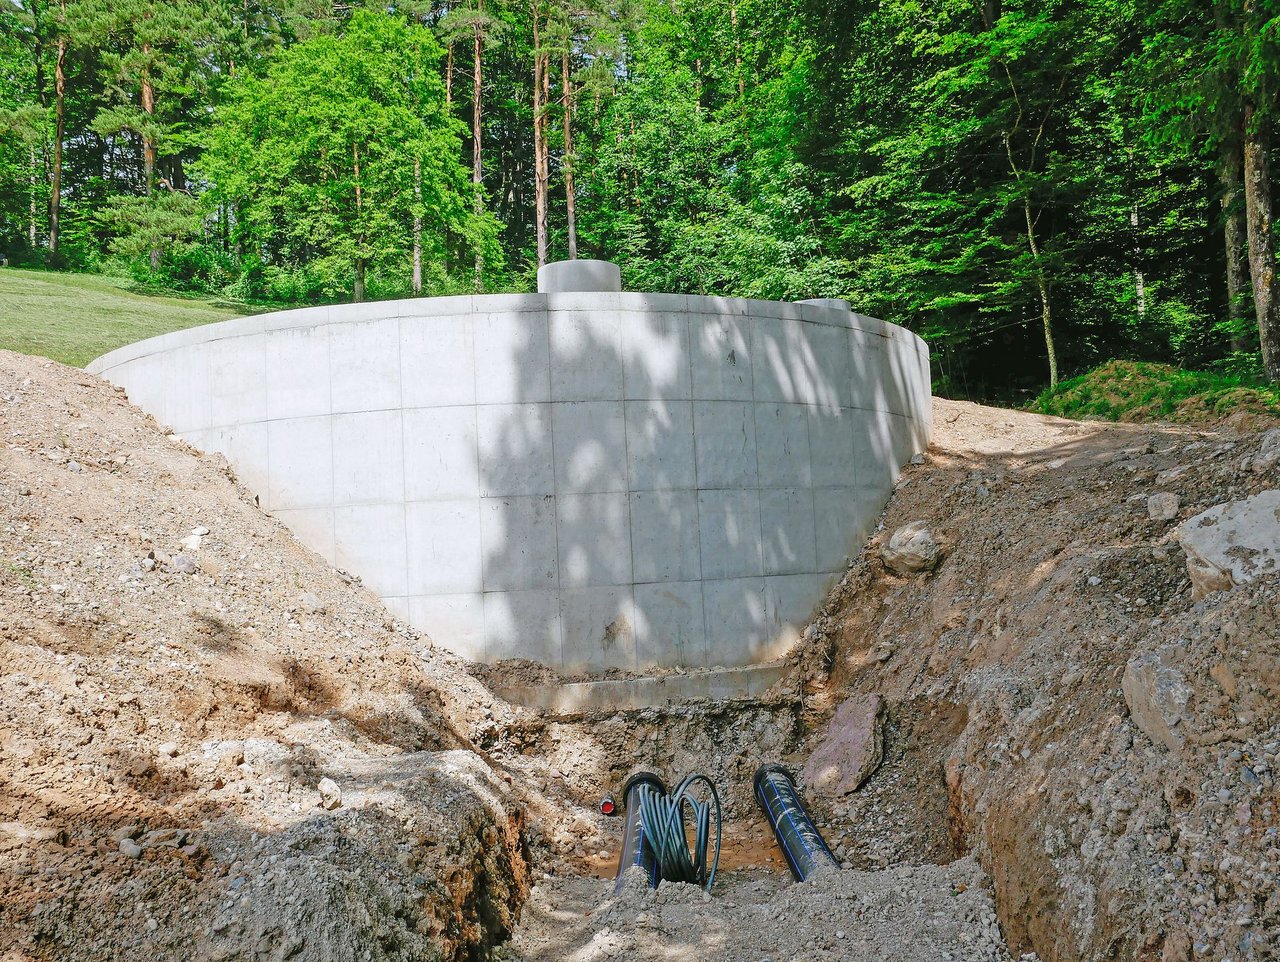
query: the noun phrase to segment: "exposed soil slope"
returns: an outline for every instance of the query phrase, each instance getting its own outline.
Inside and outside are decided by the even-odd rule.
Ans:
[[[504,938],[526,889],[523,814],[502,774],[469,748],[504,709],[453,660],[389,618],[377,599],[300,546],[236,484],[221,459],[205,458],[169,437],[108,385],[77,370],[0,351],[0,959],[270,959],[471,958],[475,948]],[[338,785],[341,798],[320,791],[324,777]]]
[[[924,464],[909,469],[890,504],[880,533],[836,590],[810,633],[810,668],[832,665],[826,691],[816,690],[808,707],[837,703],[849,691],[880,693],[890,704],[889,764],[846,804],[817,803],[849,831],[850,857],[857,866],[936,855],[938,829],[948,830],[957,853],[974,852],[991,874],[1003,929],[1014,952],[1037,951],[1042,959],[1276,959],[1280,926],[1277,754],[1280,745],[1280,579],[1270,576],[1194,601],[1176,524],[1214,505],[1280,486],[1280,469],[1257,458],[1264,437],[1231,429],[1085,424],[939,401],[934,446]],[[1172,749],[1135,725],[1122,685],[1127,665],[1157,662],[1180,712]],[[948,552],[938,571],[909,579],[887,571],[877,550],[900,525],[925,520]],[[1160,491],[1178,497],[1173,519],[1154,519],[1147,500]]]

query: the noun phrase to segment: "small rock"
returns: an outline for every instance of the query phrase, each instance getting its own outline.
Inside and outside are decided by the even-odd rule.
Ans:
[[[1258,454],[1253,458],[1251,466],[1253,471],[1261,473],[1272,468],[1280,462],[1280,428],[1274,428],[1264,433],[1261,449]]]
[[[1101,577],[1097,576],[1090,576],[1087,582],[1089,586],[1094,587],[1101,585],[1102,581]]]
[[[1193,587],[1193,598],[1198,601],[1211,593],[1250,581],[1259,576],[1280,571],[1280,490],[1266,490],[1248,499],[1217,505],[1183,523],[1177,530],[1177,536],[1185,551],[1187,568]]]
[[[1218,662],[1211,667],[1209,671],[1210,678],[1219,686],[1228,697],[1235,697],[1237,690],[1237,679],[1229,666],[1224,662]]]
[[[193,575],[198,571],[196,563],[190,558],[183,554],[179,554],[173,558],[169,565],[171,571],[178,574]]]
[[[323,613],[326,609],[325,605],[318,596],[311,592],[304,592],[299,599],[300,604],[304,610],[309,613],[318,614]]]
[[[943,549],[924,521],[914,521],[898,529],[881,549],[881,556],[886,567],[899,574],[906,575],[918,574],[936,568],[943,558]]]
[[[1147,509],[1150,519],[1158,521],[1169,521],[1176,518],[1181,506],[1179,495],[1168,492],[1158,492],[1147,498]]]
[[[828,795],[843,796],[853,793],[869,778],[884,759],[884,702],[877,694],[854,696],[840,705],[804,768],[803,775],[806,785],[811,789]]]
[[[24,486],[18,488],[17,493],[20,496],[26,497],[31,495],[31,488]]]
[[[327,810],[334,810],[341,806],[342,802],[341,788],[331,779],[326,777],[321,779],[318,785],[318,789],[320,796],[320,805]]]
[[[120,853],[129,858],[135,859],[140,858],[143,849],[137,842],[130,838],[121,838],[118,844]]]
[[[193,537],[202,537],[207,536],[211,530],[203,526],[198,526],[190,530]]]
[[[160,744],[158,751],[161,756],[169,758],[175,757],[179,752],[179,746],[174,742],[171,741]]]
[[[77,461],[72,460],[67,462],[66,468],[74,473],[80,473],[83,471],[83,467]]]
[[[143,825],[133,824],[126,824],[114,830],[110,833],[110,837],[113,842],[118,843],[124,840],[131,840],[135,839],[143,833],[144,829]]]
[[[180,543],[184,551],[196,552],[200,549],[202,541],[201,537],[194,534],[182,539]]]
[[[1174,666],[1186,654],[1181,647],[1170,645],[1157,652],[1136,656],[1127,663],[1122,680],[1122,692],[1134,723],[1156,744],[1173,751],[1181,749],[1185,742],[1185,721],[1189,718],[1192,690],[1181,671]]]
[[[910,462],[913,465],[923,465],[925,461],[925,457],[923,453],[916,453],[911,457]]]

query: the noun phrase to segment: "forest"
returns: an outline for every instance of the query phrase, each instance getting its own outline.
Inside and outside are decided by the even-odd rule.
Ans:
[[[618,261],[627,289],[778,298],[847,297],[856,309],[912,328],[931,344],[937,393],[1014,403],[1111,358],[1157,361],[1254,380],[1280,381],[1280,319],[1270,163],[1280,76],[1280,0],[382,0],[0,0],[0,254],[12,265],[122,274],[145,287],[276,306],[420,295],[530,290],[539,264],[579,256]]]

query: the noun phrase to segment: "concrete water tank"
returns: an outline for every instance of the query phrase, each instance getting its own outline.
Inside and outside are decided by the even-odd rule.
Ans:
[[[914,333],[850,311],[843,301],[785,303],[731,298],[619,292],[617,267],[597,260],[552,264],[540,270],[538,294],[447,297],[320,307],[248,317],[163,335],[110,353],[89,365],[197,448],[224,453],[261,504],[330,562],[361,576],[392,610],[428,633],[436,643],[475,660],[528,657],[566,672],[658,666],[738,666],[762,662],[783,652],[875,524],[902,464],[927,445],[930,425],[929,350]]]

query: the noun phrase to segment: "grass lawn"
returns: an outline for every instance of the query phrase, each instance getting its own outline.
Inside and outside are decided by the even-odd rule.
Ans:
[[[249,312],[227,303],[133,293],[125,280],[94,275],[0,268],[0,349],[47,357],[79,368],[110,350],[142,339],[180,329],[223,320]]]

